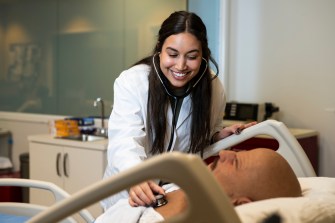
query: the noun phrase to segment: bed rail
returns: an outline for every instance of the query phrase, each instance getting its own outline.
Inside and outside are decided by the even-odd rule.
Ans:
[[[220,150],[224,149],[228,149],[232,146],[258,135],[268,135],[272,137],[278,141],[279,145],[277,152],[281,154],[289,163],[293,169],[297,177],[312,177],[317,176],[306,154],[297,140],[290,132],[286,126],[281,122],[273,120],[266,120],[248,128],[243,130],[240,135],[232,135],[215,143],[208,148],[207,152],[204,153],[204,159],[217,154]]]
[[[54,196],[55,202],[59,202],[66,198],[71,197],[68,193],[54,184],[49,182],[42,181],[29,179],[4,178],[0,178],[0,186],[11,186],[26,187],[39,189],[46,190],[50,191]],[[2,211],[6,211],[6,213],[19,215],[22,214],[25,216],[31,216],[35,215],[44,210],[48,208],[44,206],[26,203],[2,202],[0,204],[0,208]],[[87,222],[93,222],[95,218],[86,210],[84,209],[79,211],[79,215]],[[73,220],[69,219],[68,222],[73,222]]]

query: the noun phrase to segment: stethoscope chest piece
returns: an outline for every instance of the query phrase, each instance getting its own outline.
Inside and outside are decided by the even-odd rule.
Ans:
[[[154,206],[155,207],[160,207],[166,205],[168,202],[165,197],[164,195],[159,194],[155,196],[156,200],[156,202]]]

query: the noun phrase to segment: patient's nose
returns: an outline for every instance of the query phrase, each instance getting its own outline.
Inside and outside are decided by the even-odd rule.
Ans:
[[[222,150],[222,152],[221,150],[219,154],[220,158],[220,161],[223,162],[228,162],[232,164],[236,158],[236,152],[228,150]]]

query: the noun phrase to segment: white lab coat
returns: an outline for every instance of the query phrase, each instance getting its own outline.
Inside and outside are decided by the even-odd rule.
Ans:
[[[113,109],[109,120],[108,131],[108,135],[109,141],[107,154],[108,162],[105,173],[104,178],[109,177],[119,172],[134,166],[140,163],[151,156],[147,144],[146,123],[148,87],[148,82],[149,66],[145,65],[137,65],[127,70],[123,71],[114,83],[114,100]],[[174,151],[178,151],[187,152],[189,148],[189,144],[190,134],[189,130],[191,123],[191,105],[190,96],[187,96],[183,101],[177,123],[172,147]],[[213,123],[211,122],[212,134],[222,129],[223,125],[222,121],[225,107],[225,97],[223,87],[219,77],[213,80],[213,98],[211,111]],[[128,197],[127,191],[124,191],[102,201],[102,205],[105,210],[112,205],[116,203],[119,199]],[[172,116],[172,110],[169,106],[167,116],[168,124],[167,122],[166,148],[170,139],[170,132]]]

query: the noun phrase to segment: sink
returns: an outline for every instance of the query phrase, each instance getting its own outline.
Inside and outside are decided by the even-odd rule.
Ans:
[[[91,142],[101,140],[107,139],[107,137],[103,136],[99,136],[93,135],[81,134],[83,135],[76,136],[72,136],[60,137],[61,139],[65,139],[78,141],[87,142]]]
[[[88,135],[81,135],[81,139],[79,140],[83,141],[87,141],[89,142],[94,141],[107,139],[108,138],[104,136]]]

